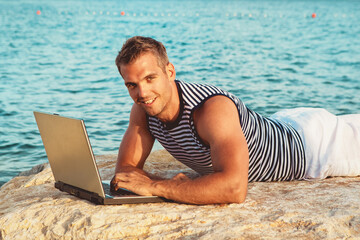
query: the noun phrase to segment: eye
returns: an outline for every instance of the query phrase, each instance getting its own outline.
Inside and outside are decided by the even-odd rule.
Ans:
[[[128,89],[134,89],[136,86],[136,84],[134,83],[127,83],[125,84]]]
[[[146,77],[146,78],[147,81],[151,81],[155,79],[157,77],[153,75],[150,75]]]

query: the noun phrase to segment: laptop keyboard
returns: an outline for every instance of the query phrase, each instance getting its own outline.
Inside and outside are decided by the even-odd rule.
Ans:
[[[125,189],[121,188],[116,191],[111,191],[110,184],[106,183],[103,182],[102,184],[104,189],[104,193],[114,197],[123,196],[134,196],[134,195],[138,196],[138,195],[132,192]]]

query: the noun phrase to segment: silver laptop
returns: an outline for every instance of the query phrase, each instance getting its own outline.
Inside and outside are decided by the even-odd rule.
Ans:
[[[96,163],[94,156],[83,120],[71,118],[63,117],[56,114],[51,114],[34,112],[35,117],[45,149],[55,180],[55,187],[62,191],[64,191],[73,195],[90,201],[96,204],[120,204],[165,202],[165,199],[155,196],[141,196],[124,189],[114,192],[110,192],[110,181],[102,182]]]

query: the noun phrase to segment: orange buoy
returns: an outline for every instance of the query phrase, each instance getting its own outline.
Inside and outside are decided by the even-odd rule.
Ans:
[[[124,16],[125,14],[124,10],[123,12],[122,10],[121,15]]]
[[[312,13],[312,18],[316,18],[316,13]]]
[[[39,10],[37,10],[36,14],[39,15],[41,15],[41,11]]]

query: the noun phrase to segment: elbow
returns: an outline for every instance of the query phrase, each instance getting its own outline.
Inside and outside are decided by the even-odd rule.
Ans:
[[[247,193],[247,186],[243,186],[241,187],[236,187],[232,188],[229,192],[229,200],[228,198],[229,203],[243,203],[245,201]]]
[[[225,196],[224,203],[242,203],[246,200],[248,184],[247,174],[243,177],[239,176],[230,179],[226,179],[228,180],[223,182],[227,182],[227,184],[222,186],[227,186],[223,188]]]
[[[231,203],[243,203],[245,201],[247,193],[243,191],[239,192],[233,194]]]

